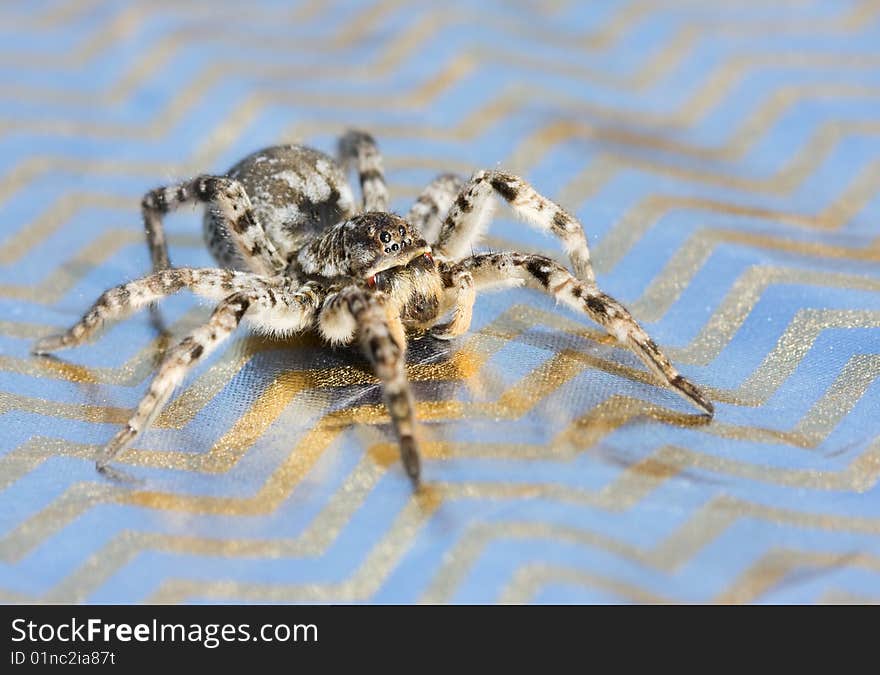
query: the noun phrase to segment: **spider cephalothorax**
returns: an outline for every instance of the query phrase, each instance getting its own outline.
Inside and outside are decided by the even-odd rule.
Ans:
[[[219,302],[207,324],[194,330],[167,354],[148,390],[129,422],[107,445],[97,463],[101,471],[146,428],[193,365],[209,354],[245,320],[257,329],[281,336],[312,329],[332,344],[358,343],[382,382],[385,400],[407,472],[417,487],[421,473],[416,432],[415,408],[405,369],[406,334],[429,331],[435,338],[450,339],[468,331],[477,290],[523,285],[549,294],[574,310],[586,314],[641,357],[648,367],[684,398],[711,416],[714,408],[703,393],[677,372],[663,353],[621,304],[599,290],[593,275],[587,241],[580,223],[560,206],[540,195],[524,179],[498,171],[479,171],[466,182],[454,175],[441,175],[427,186],[405,218],[387,212],[387,194],[379,152],[371,135],[353,130],[339,140],[339,161],[300,145],[274,146],[248,156],[223,176],[204,176],[148,192],[141,203],[154,274],[106,291],[81,321],[61,335],[44,338],[33,349],[40,354],[83,343],[107,320],[118,318],[184,288]],[[472,247],[487,228],[494,196],[501,198],[527,223],[560,239],[570,257],[575,274],[546,256],[510,252],[473,254]],[[204,222],[205,239],[220,268],[170,268],[161,218],[170,209],[192,202],[207,204]],[[344,172],[351,163],[358,169],[363,199],[358,209]]]
[[[367,212],[353,217],[331,227],[322,235],[301,249],[296,257],[296,265],[289,271],[297,271],[306,276],[344,281],[354,279],[362,280],[368,289],[391,296],[405,326],[414,327],[430,321],[436,316],[443,291],[442,279],[433,258],[430,246],[408,222],[396,215],[385,212]]]

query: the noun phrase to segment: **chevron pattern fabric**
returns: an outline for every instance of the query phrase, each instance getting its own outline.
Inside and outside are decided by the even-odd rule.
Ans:
[[[564,2],[351,2],[233,2],[42,0],[1,6],[0,178],[0,600],[8,602],[867,602],[880,599],[880,2],[856,0]],[[108,482],[95,473],[92,459],[143,395],[164,345],[206,319],[210,309],[184,294],[161,305],[170,338],[158,332],[147,311],[109,328],[95,343],[52,358],[30,356],[33,340],[72,324],[104,289],[150,271],[138,205],[146,189],[201,172],[221,172],[252,150],[281,141],[304,141],[328,152],[349,125],[371,130],[384,152],[394,209],[404,214],[421,188],[440,172],[500,167],[521,174],[585,222],[601,287],[627,305],[688,378],[704,387],[716,404],[716,418],[707,423],[592,324],[526,289],[479,297],[471,333],[451,343],[414,341],[408,365],[422,423],[427,489],[415,497],[400,465],[377,382],[357,353],[323,347],[313,336],[280,343],[241,332],[193,372],[152,427],[117,464],[140,480],[132,486]],[[564,257],[555,242],[520,225],[501,207],[485,245]],[[186,210],[167,219],[173,263],[209,267],[197,215]]]

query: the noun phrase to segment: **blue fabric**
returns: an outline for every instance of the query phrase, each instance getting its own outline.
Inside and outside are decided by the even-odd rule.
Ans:
[[[0,600],[103,602],[843,602],[880,600],[880,422],[880,276],[877,225],[880,220],[880,10],[872,3],[826,0],[778,3],[631,2],[408,3],[236,3],[34,2],[1,7],[0,98]],[[92,460],[143,395],[163,344],[147,312],[112,326],[96,342],[50,359],[28,354],[34,340],[72,325],[104,289],[150,271],[138,206],[144,190],[205,171],[220,172],[259,146],[301,140],[327,151],[349,125],[371,130],[381,142],[394,208],[402,214],[434,174],[500,166],[520,174],[578,216],[586,227],[601,287],[626,304],[683,372],[711,395],[718,413],[708,424],[590,322],[524,289],[479,297],[471,333],[449,345],[421,339],[411,346],[410,371],[422,421],[426,490],[415,498],[397,458],[378,388],[360,356],[304,338],[282,344],[241,333],[195,370],[156,423],[117,464],[142,482],[122,487],[96,476]],[[186,210],[166,220],[175,265],[211,265],[195,215]],[[511,219],[502,207],[485,244],[563,256],[556,242]],[[161,314],[174,340],[205,319],[209,310],[184,294],[164,301]]]

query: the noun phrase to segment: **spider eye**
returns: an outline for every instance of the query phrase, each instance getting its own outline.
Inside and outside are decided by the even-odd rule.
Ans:
[[[391,236],[389,232],[386,231],[382,231],[380,235],[380,239],[383,243],[387,243],[391,240]]]
[[[399,227],[399,232],[401,236],[405,236],[406,232],[405,228],[402,226]]]
[[[431,253],[423,253],[424,257],[430,262],[432,263],[434,262],[433,255],[432,257]]]
[[[366,280],[367,284],[370,288],[375,288],[376,286],[376,275],[372,275]]]

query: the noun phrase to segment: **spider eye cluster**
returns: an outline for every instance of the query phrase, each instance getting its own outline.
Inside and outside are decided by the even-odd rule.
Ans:
[[[329,254],[338,253],[346,266],[344,274],[369,281],[371,276],[384,269],[405,266],[428,249],[427,244],[409,224],[397,215],[385,212],[368,212],[355,216],[335,227],[333,236],[325,234],[323,240],[310,248],[310,256],[304,265],[311,263],[313,267],[320,267],[326,276],[333,276],[335,269],[331,272],[332,266],[323,263]]]
[[[387,230],[382,230],[379,235],[379,240],[383,246],[383,250],[387,254],[395,253],[411,245],[413,241],[412,237],[404,226],[400,224],[395,232]]]

